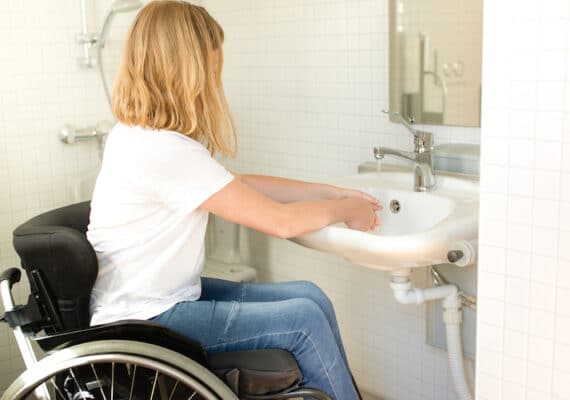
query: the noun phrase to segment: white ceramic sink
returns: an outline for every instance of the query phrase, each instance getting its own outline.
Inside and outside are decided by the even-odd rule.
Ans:
[[[437,175],[437,189],[429,193],[413,192],[413,172],[386,172],[377,173],[366,173],[333,180],[327,182],[338,186],[363,190],[378,198],[385,209],[379,213],[381,224],[375,231],[365,232],[349,229],[343,224],[337,224],[291,240],[303,246],[341,256],[357,264],[376,269],[393,271],[439,264],[448,262],[447,255],[454,243],[464,240],[476,240],[478,235],[479,183],[473,180],[441,175]]]

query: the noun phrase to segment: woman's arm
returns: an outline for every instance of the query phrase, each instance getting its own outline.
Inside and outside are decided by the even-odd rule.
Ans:
[[[312,183],[289,179],[269,176],[255,175],[245,175],[233,174],[241,181],[259,192],[264,194],[274,200],[279,202],[286,203],[301,201],[338,200],[350,197],[358,197],[377,203],[376,199],[365,193],[357,190],[345,189],[330,185],[317,183]]]
[[[333,200],[318,200],[283,203],[276,201],[251,187],[240,179],[236,179],[205,201],[200,207],[229,221],[249,227],[280,238],[288,238],[297,236],[320,229],[333,223],[344,222],[351,228],[366,231],[376,228],[378,222],[375,212],[381,209],[378,205],[362,198],[355,197]]]

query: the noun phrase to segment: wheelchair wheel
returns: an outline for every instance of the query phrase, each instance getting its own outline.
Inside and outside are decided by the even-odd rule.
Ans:
[[[207,369],[194,361],[177,353],[164,348],[140,342],[113,340],[84,343],[57,351],[44,358],[31,368],[25,371],[3,394],[0,400],[34,400],[38,399],[55,400],[218,400],[238,400],[229,388]]]

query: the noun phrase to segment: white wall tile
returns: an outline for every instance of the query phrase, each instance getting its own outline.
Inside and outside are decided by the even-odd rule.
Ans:
[[[563,260],[559,260],[557,264],[557,283],[560,287],[569,288],[570,288],[570,261]]]
[[[543,396],[549,396],[551,389],[553,376],[552,371],[550,367],[543,366],[533,362],[529,361],[527,365],[527,385],[529,389],[534,389],[534,391],[529,390],[529,394],[537,398],[543,399],[548,397]]]
[[[556,292],[552,286],[533,281],[530,285],[530,304],[532,308],[544,311],[550,312],[554,312],[555,310]]]
[[[534,197],[541,199],[559,200],[560,190],[560,185],[561,173],[558,171],[552,171],[534,170],[534,182],[533,193]]]
[[[533,199],[529,197],[514,197],[512,196],[508,198],[508,210],[506,215],[509,222],[521,225],[530,225],[532,221],[533,217]]]
[[[506,182],[502,182],[507,188],[508,192],[513,195],[527,196],[529,197],[533,195],[534,191],[535,180],[533,170],[528,168],[509,168],[508,178]],[[494,191],[494,185],[489,188]]]
[[[533,255],[531,259],[531,277],[533,282],[538,282],[547,284],[554,285],[556,278],[556,272],[557,260],[554,253],[548,256],[537,255]]]
[[[521,224],[509,223],[507,229],[507,249],[525,252],[532,248],[532,229],[530,225],[525,225]]]
[[[547,228],[543,228],[539,226],[535,226],[533,232],[533,244],[532,249],[535,254],[544,256],[548,256],[552,257],[558,254],[558,237],[559,231],[556,229]]]
[[[511,304],[506,304],[504,314],[505,312],[505,328],[511,330],[519,332],[524,333],[528,332],[529,328],[529,316],[530,312],[528,307],[519,306]]]
[[[505,60],[513,57],[518,62],[526,61],[526,65],[520,65],[503,81],[512,83],[511,101],[505,108],[510,114],[509,156],[507,229],[506,250],[506,274],[504,322],[495,321],[495,326],[504,328],[504,346],[494,351],[503,354],[503,376],[499,382],[488,379],[496,368],[481,363],[483,357],[492,362],[497,356],[484,353],[478,353],[479,368],[477,372],[477,399],[483,399],[496,394],[497,386],[502,386],[502,397],[510,399],[543,400],[569,398],[568,371],[564,365],[570,363],[569,341],[570,325],[566,306],[570,298],[570,266],[567,255],[570,244],[570,235],[566,235],[570,212],[566,205],[570,200],[570,174],[565,172],[568,159],[566,141],[570,134],[568,115],[570,104],[568,57],[570,45],[568,33],[568,2],[564,0],[541,2],[534,0],[524,0],[517,3],[510,12],[504,4],[485,2],[485,29],[490,24],[492,32],[498,32],[501,25],[514,27],[514,35],[504,32],[504,38],[491,45],[493,57],[486,57],[487,41],[496,41],[487,36],[484,48],[484,86],[502,81],[492,71]],[[482,136],[490,140],[482,140],[482,152],[491,151],[488,147],[497,143],[494,121],[485,118],[495,110],[495,100],[487,99],[484,91]],[[496,219],[481,213],[481,260],[486,260],[485,252],[490,251],[483,235],[491,231]],[[486,294],[489,285],[496,288],[495,270],[480,266],[479,291]],[[496,182],[482,175],[482,198],[489,192],[496,193]],[[479,312],[479,323],[488,319]],[[488,159],[483,158],[482,171]],[[498,253],[495,245],[491,253]]]
[[[559,171],[561,168],[561,150],[559,142],[551,142],[537,141],[535,144],[535,153],[534,164],[535,168],[540,169]],[[556,131],[561,132],[560,127]]]
[[[522,400],[526,399],[526,395],[525,391],[524,386],[518,383],[515,383],[505,380],[502,382],[503,390],[503,399],[513,399]]]
[[[532,222],[535,226],[539,227],[550,228],[558,228],[560,223],[560,219],[563,220],[560,208],[560,203],[556,201],[552,200],[540,200],[536,199],[538,200],[534,200],[534,206],[532,212]]]
[[[481,297],[478,301],[478,321],[496,326],[503,327],[505,323],[505,306],[504,302],[492,299]]]
[[[527,253],[517,251],[513,251],[509,250],[507,253],[507,275],[515,277],[530,279],[531,269],[531,260]],[[483,257],[484,253],[480,255]]]
[[[565,79],[566,73],[566,51],[554,50],[552,51],[541,51],[539,57],[537,57],[538,63],[538,79],[545,81],[561,81]]]
[[[531,300],[531,294],[529,286],[529,281],[525,279],[515,278],[510,278],[510,277],[506,279],[505,297],[508,303],[520,306],[527,307],[529,306]]]
[[[566,372],[557,371],[555,370],[554,372],[552,390],[555,399],[566,400],[570,399],[570,392],[568,389],[568,382],[570,382],[570,373]]]
[[[503,115],[507,115],[507,111],[510,116],[510,136],[513,140],[522,139],[531,139],[535,137],[536,125],[536,120],[537,118],[535,109],[529,110],[519,110],[511,107],[511,109],[497,111]],[[495,131],[495,123],[487,119],[489,125],[490,133]],[[523,165],[527,167],[532,159],[527,161],[528,162]],[[486,130],[482,130],[482,135],[487,134]],[[513,157],[513,152],[511,152],[511,157]]]
[[[529,337],[528,356],[528,360],[537,364],[550,368],[553,366],[553,356],[554,344],[552,340],[550,340],[532,336]]]

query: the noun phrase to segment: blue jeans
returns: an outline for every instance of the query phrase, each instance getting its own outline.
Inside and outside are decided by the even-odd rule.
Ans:
[[[303,281],[282,283],[240,283],[208,278],[202,278],[202,297],[197,301],[179,303],[152,320],[179,333],[202,343],[207,352],[211,353],[268,348],[279,348],[287,350],[296,358],[304,377],[303,386],[319,389],[338,400],[354,400],[358,398],[351,376],[343,347],[332,304],[322,290],[312,283]]]

